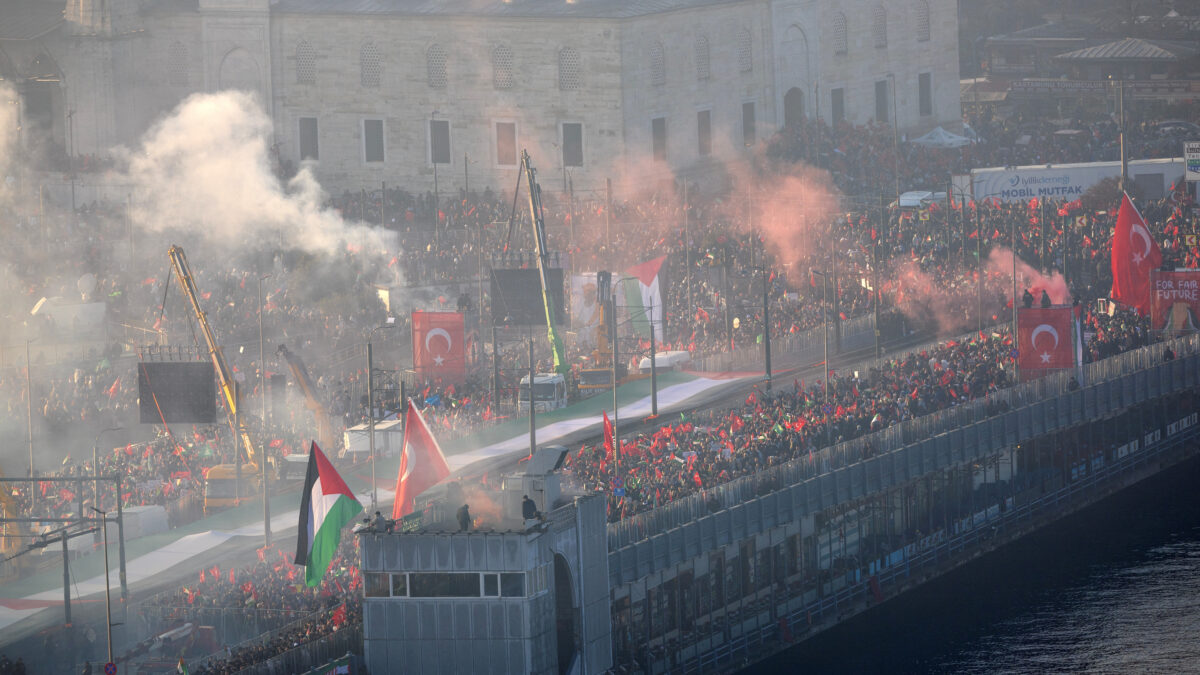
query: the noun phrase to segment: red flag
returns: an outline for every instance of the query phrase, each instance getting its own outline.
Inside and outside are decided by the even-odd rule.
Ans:
[[[403,451],[396,484],[393,518],[399,519],[413,511],[413,503],[417,495],[436,484],[446,477],[450,472],[443,454],[415,404],[410,400],[408,411],[406,415]]]
[[[1161,251],[1151,236],[1144,220],[1133,205],[1128,196],[1124,193],[1112,240],[1112,254],[1111,265],[1113,280],[1111,297],[1118,302],[1137,308],[1140,314],[1145,314],[1150,310],[1151,296],[1150,271],[1160,266],[1162,262]]]
[[[119,375],[115,380],[110,388],[106,392],[110,399],[115,398],[118,393],[121,379]]]
[[[204,569],[199,570],[199,583],[203,585],[206,581],[206,574]]]
[[[605,450],[605,460],[611,460],[614,456],[614,428],[605,411],[602,412],[603,424],[603,446]]]
[[[229,571],[229,582],[231,585],[236,583],[235,576],[235,572],[234,568],[230,568]]]
[[[346,622],[346,607],[345,603],[341,603],[331,616],[331,624],[336,627]]]
[[[215,581],[219,581],[220,574],[218,565],[215,565],[209,570]]]
[[[694,471],[692,475],[692,479],[698,488],[703,488],[703,482],[700,475],[698,471]]]
[[[1075,366],[1071,306],[1062,306],[1047,308],[1023,308],[1018,311],[1018,340],[1019,365],[1022,381],[1043,375],[1047,370],[1068,368]]]
[[[433,312],[413,311],[412,316],[412,343],[414,367],[420,376],[427,378],[441,378],[445,381],[461,381],[465,373],[466,360],[464,318],[463,313],[453,312]]]

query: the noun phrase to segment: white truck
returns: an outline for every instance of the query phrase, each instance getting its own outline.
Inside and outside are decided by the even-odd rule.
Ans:
[[[1007,202],[1028,201],[1035,198],[1068,201],[1079,199],[1089,188],[1106,178],[1120,176],[1120,161],[1052,165],[1039,165],[977,169],[972,171],[974,198],[979,201],[994,198]],[[1166,195],[1171,186],[1182,179],[1184,172],[1183,158],[1128,161],[1128,173],[1130,181],[1137,185],[1146,199],[1159,199]]]
[[[561,374],[551,373],[537,373],[534,382],[534,399],[536,412],[546,412],[565,407],[567,403],[567,389],[565,377]],[[529,409],[529,375],[525,375],[520,382],[520,390],[518,410],[525,411]]]

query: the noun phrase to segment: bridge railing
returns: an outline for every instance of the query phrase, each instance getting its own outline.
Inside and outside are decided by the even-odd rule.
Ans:
[[[609,550],[613,551],[692,521],[699,517],[739,504],[747,500],[830,472],[882,453],[894,452],[914,443],[1068,392],[1075,369],[1053,374],[1003,390],[992,393],[985,397],[918,418],[914,418],[880,431],[815,451],[810,456],[797,458],[775,467],[708,489],[655,509],[608,525]],[[1090,386],[1119,379],[1161,363],[1165,347],[1170,346],[1179,358],[1200,353],[1200,335],[1191,335],[1126,352],[1083,367],[1083,385]]]

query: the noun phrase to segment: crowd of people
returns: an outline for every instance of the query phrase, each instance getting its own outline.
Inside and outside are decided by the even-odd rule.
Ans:
[[[787,258],[753,204],[769,201],[761,189],[717,196],[676,184],[610,200],[597,191],[546,188],[546,218],[558,263],[574,272],[623,269],[665,255],[662,288],[667,330],[656,338],[657,350],[686,350],[696,358],[758,344],[764,337],[764,295],[773,336],[795,334],[880,310],[883,320],[936,330],[940,335],[978,333],[919,353],[890,358],[868,373],[830,373],[828,395],[816,382],[795,382],[788,392],[758,392],[737,409],[705,412],[627,439],[610,453],[596,443],[571,454],[567,471],[579,486],[608,494],[612,521],[892,424],[981,397],[1012,384],[1011,337],[1002,325],[1013,303],[1010,249],[1023,264],[1017,286],[1056,293],[1055,302],[1085,302],[1086,358],[1094,361],[1153,341],[1147,320],[1125,312],[1095,313],[1089,301],[1108,294],[1110,238],[1116,215],[1114,192],[1099,191],[1075,202],[949,201],[909,210],[862,198],[805,226],[812,243],[803,255]],[[138,378],[133,366],[139,358],[206,359],[191,309],[181,299],[164,256],[169,235],[130,232],[122,204],[89,204],[73,212],[34,212],[31,200],[0,213],[11,234],[0,256],[0,285],[8,294],[0,371],[0,440],[11,449],[29,444],[37,475],[81,479],[67,483],[45,481],[6,488],[6,500],[25,515],[66,516],[115,498],[93,494],[91,451],[97,445],[100,474],[121,474],[123,505],[166,505],[174,526],[196,517],[206,469],[232,460],[237,447],[227,424],[159,424],[139,436]],[[398,325],[390,344],[406,344],[409,318],[388,308],[379,291],[401,287],[417,307],[475,312],[484,326],[491,308],[478,279],[492,265],[531,266],[531,227],[519,208],[514,223],[511,194],[486,189],[432,195],[392,188],[343,192],[327,202],[347,219],[375,223],[395,236],[386,252],[351,244],[324,257],[288,250],[225,251],[202,244],[188,247],[208,321],[218,332],[253,428],[276,455],[303,452],[317,425],[302,405],[270,405],[266,422],[257,418],[272,375],[288,370],[273,348],[280,343],[304,357],[335,433],[367,419],[364,339],[393,313]],[[780,131],[755,163],[759,177],[788,174],[797,162],[823,169],[843,195],[867,195],[941,186],[949,175],[973,167],[1115,158],[1116,128],[1108,119],[1072,120],[1072,134],[1059,134],[1062,125],[1018,117],[1002,120],[985,117],[969,120],[980,141],[960,151],[931,150],[898,138],[889,125],[833,126],[816,119]],[[291,566],[265,561],[228,581],[209,578],[169,600],[180,605],[294,608],[323,612],[322,619],[234,655],[202,672],[228,672],[330,631],[334,606],[346,601],[340,621],[360,611],[346,582],[313,593],[297,590]],[[440,438],[467,435],[513,416],[517,382],[527,371],[524,348],[504,351],[498,384],[482,363],[465,383],[411,381],[408,391]],[[1185,244],[1198,219],[1184,197],[1138,201],[1169,267],[1200,267],[1200,247]],[[1175,154],[1178,143],[1159,134],[1156,118],[1134,123],[1128,145],[1139,158]],[[57,298],[104,305],[101,320],[54,310]],[[625,336],[619,345],[634,366],[651,348],[645,337]],[[579,363],[591,346],[568,340],[568,360]],[[30,468],[5,457],[7,475],[23,475]],[[381,398],[385,413],[397,412],[395,394]],[[259,357],[260,320],[269,348]],[[406,349],[391,348],[392,368]],[[613,495],[615,480],[623,482],[624,496]]]

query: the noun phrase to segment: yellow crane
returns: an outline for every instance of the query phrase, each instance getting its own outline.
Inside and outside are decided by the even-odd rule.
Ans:
[[[325,406],[319,398],[315,383],[312,379],[302,359],[296,354],[292,352],[284,345],[279,345],[277,352],[284,357],[293,375],[294,380],[304,394],[307,406],[314,416],[317,430],[317,440],[321,448],[330,453],[336,446],[337,440],[334,434],[332,417]]]
[[[234,464],[222,464],[212,467],[208,472],[205,483],[205,511],[234,505],[261,490],[259,462],[264,460],[249,434],[241,408],[238,388],[205,313],[199,302],[199,294],[185,254],[181,247],[173,244],[167,253],[180,288],[196,317],[220,383],[221,390],[229,416],[230,428],[239,439],[247,461],[240,466],[240,485],[238,465]]]

